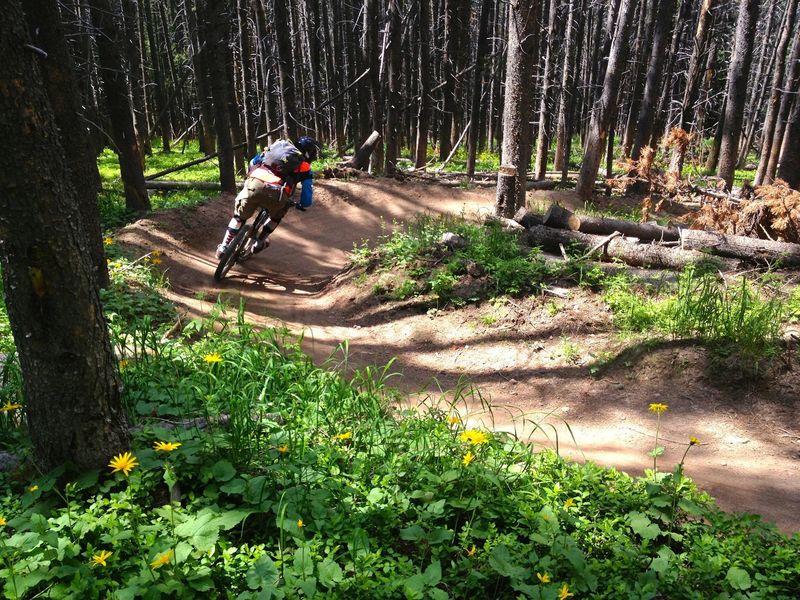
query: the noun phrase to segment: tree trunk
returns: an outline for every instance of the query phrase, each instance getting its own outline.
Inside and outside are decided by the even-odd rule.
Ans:
[[[120,25],[117,11],[113,9],[110,0],[90,0],[92,22],[97,31],[96,41],[100,65],[100,71],[112,127],[112,133],[119,159],[127,209],[134,212],[143,212],[151,210],[150,201],[144,186],[144,179],[138,147],[134,129],[128,87],[122,57],[120,52],[124,45],[122,38],[124,31]]]
[[[649,145],[655,118],[655,111],[661,86],[661,79],[667,44],[669,38],[675,10],[675,0],[660,0],[658,6],[644,92],[637,120],[636,130],[631,151],[631,158],[635,161],[640,158],[642,150]]]
[[[797,99],[800,95],[800,83],[793,89],[796,96],[794,104],[787,126],[785,137],[785,141],[780,156],[780,160],[777,171],[778,177],[786,181],[791,188],[800,191],[800,103]]]
[[[545,249],[558,252],[561,246],[571,245],[585,251],[598,247],[602,248],[604,258],[621,260],[629,265],[664,269],[682,269],[689,265],[705,263],[713,260],[730,268],[734,266],[733,262],[722,259],[715,259],[702,252],[672,248],[648,243],[641,243],[637,240],[618,237],[608,240],[607,236],[592,235],[579,232],[552,228],[540,225],[534,225],[521,235],[528,245],[540,246]]]
[[[546,40],[545,63],[542,83],[539,113],[539,125],[537,135],[536,153],[534,163],[534,179],[543,179],[546,173],[550,143],[551,142],[549,117],[551,112],[553,80],[557,53],[556,40],[556,21],[558,10],[560,4],[559,0],[550,0]]]
[[[289,24],[289,5],[282,0],[272,0],[272,6],[274,25],[274,33],[276,41],[277,59],[282,105],[282,117],[285,137],[293,140],[297,139],[297,117],[295,81],[293,73],[294,69],[292,54],[291,32]]]
[[[511,218],[525,202],[525,186],[530,148],[530,128],[526,122],[531,109],[532,99],[529,89],[532,70],[536,62],[538,46],[536,31],[538,24],[538,0],[520,0],[516,4],[509,5],[508,34],[508,44],[506,66],[505,98],[503,118],[503,141],[501,159],[501,168],[498,176],[495,215]],[[526,161],[526,143],[529,147]]]
[[[778,126],[776,136],[776,126],[779,116],[786,63],[785,59],[795,21],[795,16],[799,0],[788,0],[782,31],[775,53],[775,64],[772,73],[771,91],[763,124],[760,158],[753,185],[771,184],[773,180],[777,161],[771,159],[774,142],[773,138],[779,138],[778,147],[783,138],[783,127]],[[800,42],[800,35],[798,35],[798,42]]]
[[[215,142],[213,120],[214,109],[211,93],[208,84],[210,80],[208,73],[208,57],[210,53],[200,42],[198,36],[198,27],[193,0],[183,0],[183,13],[186,19],[189,54],[194,74],[194,80],[197,93],[201,127],[200,148],[202,152],[209,154],[215,151]],[[258,0],[259,6],[262,1]]]
[[[158,116],[158,126],[160,130],[162,142],[162,151],[167,153],[171,151],[170,144],[171,134],[171,130],[166,101],[166,90],[162,67],[160,59],[164,53],[159,51],[155,33],[155,22],[151,4],[152,0],[144,0],[143,3],[145,10],[145,19],[147,26],[147,33],[149,42],[154,80],[155,85],[154,88],[156,100],[156,109]]]
[[[402,60],[401,49],[402,37],[400,8],[398,4],[399,0],[388,0],[388,46],[385,50],[388,54],[388,68],[387,72],[388,88],[386,119],[386,138],[385,171],[387,175],[395,175],[397,168],[396,162],[399,155],[399,121],[402,109],[400,89]]]
[[[345,162],[343,166],[362,170],[366,169],[369,164],[370,158],[371,155],[381,139],[380,133],[377,131],[373,131],[356,153],[349,161]]]
[[[138,3],[133,0],[122,0],[123,16],[126,33],[127,42],[126,46],[129,68],[128,72],[131,92],[131,98],[134,120],[134,127],[143,169],[144,167],[144,156],[151,153],[144,75],[143,70],[141,49],[142,37],[138,28],[139,21],[138,10]]]
[[[53,110],[55,122],[64,140],[69,140],[70,158],[68,165],[72,187],[75,191],[77,205],[80,212],[82,226],[87,236],[86,243],[97,284],[104,288],[110,283],[103,245],[97,196],[100,185],[96,159],[86,129],[81,120],[80,94],[73,68],[72,58],[59,17],[58,6],[56,0],[26,0],[26,16],[29,30],[36,33],[33,40],[34,45],[46,51],[50,57],[59,57],[58,60],[45,60],[40,63],[45,90]]]
[[[618,92],[625,66],[628,46],[628,34],[635,9],[633,0],[622,0],[617,18],[616,31],[612,42],[604,79],[603,91],[595,106],[592,114],[588,137],[585,146],[585,151],[575,191],[585,198],[591,197],[611,124],[611,120],[616,111]]]
[[[741,133],[749,72],[751,63],[755,29],[758,16],[760,0],[740,0],[734,47],[728,72],[727,97],[718,168],[718,175],[725,183],[726,189],[730,190],[733,184],[735,168],[738,156],[738,146]]]
[[[780,106],[778,112],[772,143],[769,150],[769,158],[766,170],[766,174],[770,176],[768,181],[766,175],[763,183],[771,182],[777,170],[787,128],[787,123],[792,107],[793,102],[797,104],[797,91],[800,87],[800,31],[798,31],[790,61],[791,66],[788,76],[782,85]],[[794,94],[788,93],[784,90],[795,90]]]
[[[227,0],[199,0],[198,6],[202,5],[203,9],[198,16],[201,20],[201,42],[209,47],[208,66],[209,86],[213,100],[216,133],[218,149],[220,180],[223,191],[230,193],[236,193],[233,146],[231,136],[226,66],[228,52],[228,24],[230,16],[230,6]]]
[[[430,91],[431,85],[430,62],[430,5],[428,0],[417,0],[419,4],[419,69],[419,103],[417,119],[417,131],[415,155],[415,168],[420,169],[427,164],[427,150],[429,131],[431,106]]]
[[[468,134],[468,145],[466,171],[470,178],[474,175],[480,128],[481,103],[482,93],[484,89],[483,79],[484,65],[484,57],[487,53],[488,45],[488,35],[489,15],[491,7],[491,0],[482,0],[478,28],[474,74],[472,82],[472,95],[470,109],[470,121],[471,125]]]
[[[554,161],[554,169],[563,173],[568,169],[571,126],[572,99],[574,95],[574,71],[576,38],[576,13],[581,9],[576,5],[578,0],[569,0],[564,42],[565,44],[559,105],[556,147]],[[562,176],[562,181],[567,177]]]
[[[61,140],[37,62],[39,57],[23,45],[30,43],[19,1],[11,0],[4,5],[4,17],[0,23],[0,81],[17,82],[0,93],[0,135],[10,152],[4,153],[0,173],[0,258],[7,309],[22,371],[26,401],[25,413],[38,465],[45,471],[69,461],[81,469],[104,468],[112,455],[129,449],[129,436],[120,398],[120,387],[89,252],[67,163],[68,149]],[[48,156],[48,169],[41,169],[42,156]]]
[[[741,259],[762,264],[766,262],[773,264],[777,262],[783,267],[795,267],[800,266],[800,245],[735,235],[728,235],[714,232],[686,229],[680,229],[681,247],[688,250],[695,250],[721,256]]]

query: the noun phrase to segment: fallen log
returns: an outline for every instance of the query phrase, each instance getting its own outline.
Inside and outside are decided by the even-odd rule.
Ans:
[[[534,225],[542,225],[542,215],[531,211],[526,207],[522,207],[515,213],[514,220],[525,228],[528,228]]]
[[[167,191],[193,189],[204,190],[220,190],[221,186],[219,182],[198,181],[168,181],[146,180],[144,188],[161,191]],[[242,182],[237,182],[237,187],[242,188]]]
[[[730,235],[713,232],[687,229],[680,229],[681,249],[706,252],[721,256],[741,259],[757,263],[778,263],[782,266],[795,267],[800,266],[800,244],[787,243],[735,235]]]
[[[370,156],[381,137],[380,133],[378,131],[374,131],[367,139],[352,158],[341,165],[343,167],[348,167],[356,169],[364,169],[368,166]]]
[[[638,223],[614,218],[577,215],[554,203],[545,214],[543,221],[545,226],[591,234],[602,235],[610,235],[617,230],[624,235],[650,241],[679,241],[679,230],[674,227],[665,227],[648,223]]]
[[[629,265],[665,269],[680,269],[693,264],[713,262],[726,270],[736,269],[736,261],[724,258],[713,257],[698,251],[665,247],[656,244],[642,243],[635,239],[619,237],[607,240],[602,236],[538,225],[534,225],[526,230],[522,235],[524,242],[529,245],[542,247],[548,250],[559,251],[559,245],[569,245],[576,246],[584,252],[596,247],[603,247],[603,259],[618,259]]]

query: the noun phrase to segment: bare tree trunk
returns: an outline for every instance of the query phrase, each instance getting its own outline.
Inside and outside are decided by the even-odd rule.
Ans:
[[[693,41],[692,53],[687,71],[686,84],[679,112],[677,127],[684,130],[689,131],[689,117],[697,100],[699,93],[704,55],[710,19],[710,11],[714,0],[702,0],[697,20],[697,24]],[[674,153],[670,167],[670,172],[676,172],[680,178],[682,172],[684,153]]]
[[[134,120],[134,127],[143,169],[144,168],[144,155],[151,153],[150,142],[150,133],[147,118],[146,94],[145,90],[140,46],[141,42],[141,36],[138,26],[139,21],[138,12],[138,3],[132,0],[123,0],[122,4],[123,10],[123,16],[127,40],[126,48],[129,67],[128,73],[131,93],[131,97]]]
[[[771,89],[766,115],[763,126],[760,158],[754,181],[754,185],[770,184],[774,177],[778,152],[775,152],[777,158],[772,158],[772,149],[775,144],[773,138],[778,138],[778,151],[779,151],[784,129],[780,126],[776,127],[782,106],[781,99],[783,95],[781,88],[783,86],[786,63],[785,59],[791,36],[795,23],[798,0],[788,0],[783,28],[776,50],[775,66],[773,70]],[[797,38],[800,43],[800,33]]]
[[[468,134],[468,153],[466,171],[470,178],[474,175],[480,128],[481,100],[484,87],[483,82],[484,60],[488,47],[488,35],[489,15],[491,7],[491,0],[482,0],[479,21],[474,74],[472,86],[472,95],[470,111],[470,121],[471,125]]]
[[[796,98],[800,97],[800,81],[797,81],[794,90],[795,98],[794,105],[786,128],[785,141],[780,155],[780,159],[777,172],[779,177],[787,182],[791,188],[800,191],[800,101]]]
[[[545,63],[542,84],[539,113],[539,126],[537,134],[537,143],[534,164],[534,179],[544,179],[546,171],[550,144],[549,126],[548,122],[551,110],[552,98],[553,78],[557,52],[555,35],[556,21],[558,10],[560,4],[559,0],[550,0],[546,40]]]
[[[127,209],[136,212],[150,211],[150,202],[144,184],[144,178],[134,128],[126,76],[120,51],[125,46],[121,36],[124,31],[120,25],[119,14],[113,7],[109,0],[90,0],[92,21],[98,33],[96,39],[103,83],[112,126],[114,142],[119,156],[121,176],[125,193]]]
[[[723,179],[728,190],[732,188],[738,152],[738,146],[741,132],[749,72],[752,56],[755,28],[758,16],[760,0],[740,0],[734,47],[728,73],[727,96],[718,170],[718,176]]]
[[[525,203],[525,184],[529,157],[530,129],[527,124],[527,116],[530,112],[532,98],[529,89],[531,74],[537,58],[538,43],[536,32],[538,25],[538,0],[520,0],[509,7],[507,61],[503,126],[503,142],[500,171],[498,176],[495,214],[509,218]],[[525,161],[526,142],[528,145],[528,155]]]
[[[295,93],[295,82],[293,73],[294,67],[292,57],[292,47],[289,24],[289,5],[282,0],[272,0],[272,6],[276,44],[278,69],[282,103],[282,116],[284,135],[290,139],[297,139],[297,113]]]
[[[571,125],[572,99],[574,95],[574,72],[576,37],[576,14],[580,9],[577,5],[578,0],[569,0],[567,20],[565,30],[565,45],[557,129],[557,141],[554,160],[554,170],[563,172],[568,169],[570,140],[568,138],[571,134]]]
[[[616,111],[618,92],[625,66],[629,40],[628,34],[635,9],[634,4],[635,0],[622,0],[619,10],[615,30],[605,74],[602,94],[596,103],[593,111],[583,159],[575,191],[583,197],[590,197],[593,190],[611,124],[611,120]]]
[[[658,2],[658,6],[644,93],[637,121],[636,131],[631,152],[631,157],[634,161],[639,159],[643,148],[649,146],[655,117],[655,110],[661,88],[661,79],[667,42],[670,38],[670,30],[672,25],[675,9],[675,0],[663,0]]]
[[[170,143],[171,131],[166,102],[166,88],[160,59],[163,53],[159,51],[155,33],[155,22],[152,10],[151,0],[143,0],[145,19],[150,50],[151,66],[153,70],[154,80],[155,85],[156,109],[158,117],[158,126],[160,130],[162,142],[162,151],[166,153],[171,152]],[[105,3],[109,0],[101,0]]]
[[[213,121],[213,105],[211,99],[211,94],[207,84],[209,80],[206,59],[209,53],[207,49],[201,47],[198,37],[198,27],[193,0],[183,0],[184,12],[186,20],[189,54],[194,74],[194,80],[197,93],[201,127],[200,148],[204,153],[209,154],[215,151],[215,143]]]
[[[387,71],[388,88],[386,126],[386,140],[385,171],[387,175],[395,175],[397,168],[396,164],[399,154],[399,120],[402,108],[400,91],[402,59],[401,50],[402,37],[400,9],[398,5],[399,0],[388,0],[388,46],[386,50],[388,54]]]
[[[370,91],[372,126],[375,131],[383,131],[384,125],[384,118],[383,114],[384,104],[381,86],[379,45],[378,36],[378,0],[364,0],[364,63],[369,65],[370,71]],[[381,141],[372,152],[370,164],[372,174],[382,174],[384,159],[383,142]]]
[[[789,93],[783,90],[797,90],[800,85],[800,32],[798,32],[790,61],[791,65],[789,74],[782,86],[782,95],[774,133],[766,172],[774,177],[778,167],[780,155],[785,141],[785,136],[787,129],[787,122],[792,109],[792,104],[797,102],[797,91]]]
[[[23,376],[27,422],[38,466],[46,471],[68,461],[85,470],[104,467],[112,455],[129,449],[129,437],[125,415],[120,400],[121,387],[98,292],[94,270],[67,161],[69,147],[64,145],[42,80],[38,55],[24,46],[31,44],[19,0],[6,1],[0,27],[0,81],[11,82],[0,95],[0,135],[11,152],[3,152],[0,180],[0,260],[7,310]],[[47,156],[47,169],[41,169],[42,156]]]
[[[430,62],[430,23],[431,17],[429,0],[417,0],[419,11],[419,63],[418,67],[419,77],[419,103],[417,119],[417,131],[415,157],[415,168],[423,168],[427,162],[427,150],[431,108],[430,91],[431,85]]]
[[[233,144],[231,138],[231,133],[226,66],[228,59],[228,26],[231,8],[227,0],[199,0],[198,5],[204,8],[198,16],[201,24],[201,42],[209,47],[208,66],[209,86],[213,100],[219,162],[220,180],[222,190],[229,193],[236,193]]]
[[[86,129],[81,120],[80,94],[73,68],[72,58],[60,19],[56,0],[27,0],[25,4],[28,27],[34,33],[33,44],[59,60],[44,60],[40,62],[45,94],[49,97],[54,119],[63,139],[69,140],[69,156],[68,167],[82,226],[86,236],[86,245],[96,282],[101,287],[106,287],[110,281],[103,247],[97,196],[99,185],[99,176],[96,159]]]

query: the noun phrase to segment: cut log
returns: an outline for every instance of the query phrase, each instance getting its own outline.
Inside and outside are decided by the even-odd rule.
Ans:
[[[357,169],[364,169],[368,166],[370,156],[381,137],[380,133],[377,131],[373,131],[372,133],[362,145],[357,152],[352,158],[341,165],[342,166]]]
[[[531,211],[526,207],[521,207],[514,216],[514,220],[521,225],[526,228],[536,225],[542,225],[542,216],[539,214]]]
[[[562,207],[554,204],[550,208],[545,215],[543,222],[546,226],[599,235],[610,235],[616,230],[624,235],[650,241],[679,241],[679,232],[677,227],[665,227],[649,223],[639,223],[613,218],[577,215]]]
[[[559,251],[559,245],[569,245],[576,246],[585,252],[597,246],[604,247],[604,258],[618,259],[629,265],[665,269],[680,269],[693,264],[715,262],[720,267],[730,271],[736,267],[736,261],[710,256],[698,251],[670,248],[654,244],[642,243],[635,239],[618,237],[610,240],[604,245],[605,237],[575,231],[565,230],[536,225],[527,229],[523,236],[524,241],[529,245],[540,246],[548,250]]]
[[[758,263],[777,263],[781,266],[794,267],[800,266],[800,244],[787,243],[735,235],[728,235],[719,233],[696,230],[680,229],[681,247],[686,250],[702,251],[720,256],[736,258]]]

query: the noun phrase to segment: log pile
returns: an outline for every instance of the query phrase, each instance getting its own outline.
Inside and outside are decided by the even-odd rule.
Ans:
[[[680,269],[693,264],[713,262],[720,269],[735,270],[743,263],[775,267],[800,267],[800,244],[787,243],[649,223],[638,223],[610,218],[578,215],[554,203],[542,217],[522,208],[513,219],[522,228],[521,233],[524,243],[564,254],[566,246],[576,248],[585,253],[583,259],[599,252],[603,260],[615,259],[632,266],[665,269]]]

